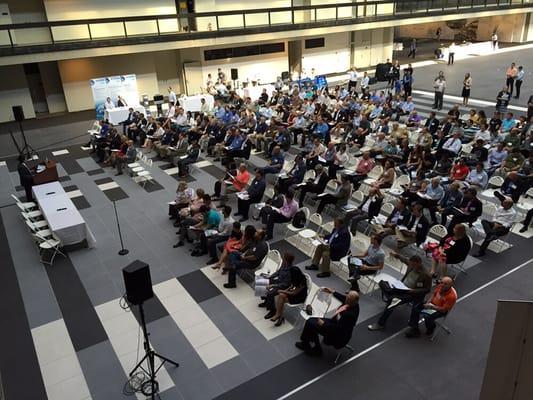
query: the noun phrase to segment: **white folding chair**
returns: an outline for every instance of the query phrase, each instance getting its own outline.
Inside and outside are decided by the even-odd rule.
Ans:
[[[35,202],[22,202],[16,195],[12,194],[11,193],[11,197],[15,200],[18,207],[26,212],[35,210],[38,206]]]
[[[504,181],[504,178],[500,176],[495,175],[490,178],[487,185],[488,189],[484,190],[480,195],[481,196],[489,198],[494,198],[494,193],[493,195],[494,190],[502,186]]]
[[[306,294],[306,298],[302,303],[294,304],[286,303],[285,306],[289,308],[295,308],[300,310],[300,316],[302,312],[302,311],[307,303],[311,290],[313,284],[310,275],[306,273],[304,273],[304,274],[306,281],[306,288],[307,292]],[[295,329],[298,326],[299,322],[299,318],[298,317],[294,325]]]
[[[41,232],[36,232],[35,235],[39,242],[40,256],[40,262],[52,266],[55,258],[58,253],[64,257],[66,256],[60,249],[61,245],[60,241],[53,237],[48,239],[39,233]],[[52,251],[52,255],[49,261],[44,260],[44,254],[48,251]]]
[[[304,244],[308,247],[312,248],[312,240],[316,238],[319,235],[322,228],[322,216],[317,213],[312,213],[309,218],[309,222],[306,228],[298,232],[298,234],[294,236],[297,242],[296,246],[298,249],[300,244]],[[308,227],[312,224],[317,226],[316,231]]]
[[[445,324],[446,321],[449,314],[450,314],[451,310],[446,314],[446,315],[441,318],[434,321],[436,325],[435,329],[433,333],[430,338],[430,341],[434,342],[434,340],[440,332],[442,330],[444,330],[448,335],[452,333],[451,329]],[[422,315],[424,315],[424,311],[422,311]]]
[[[325,317],[331,305],[332,298],[333,298],[332,294],[326,292],[321,288],[317,288],[311,297],[309,294],[305,302],[304,301],[305,306],[310,305],[312,310],[312,315],[307,314],[306,310],[301,310],[300,315],[305,321],[312,317],[318,317],[322,318]],[[306,276],[307,279],[307,273]]]
[[[282,263],[282,259],[281,255],[278,250],[270,250],[267,255],[263,260],[259,268],[254,272],[256,277],[261,276],[269,277],[273,274],[280,268]]]

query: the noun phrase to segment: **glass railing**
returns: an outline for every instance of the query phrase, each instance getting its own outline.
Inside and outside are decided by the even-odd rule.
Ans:
[[[362,22],[391,20],[398,17],[405,18],[441,15],[447,13],[485,11],[497,11],[515,8],[533,8],[533,0],[397,0],[393,1],[381,0],[355,0],[351,2],[249,10],[207,12],[197,13],[83,20],[44,22],[20,24],[0,25],[0,55],[5,55],[143,43],[152,43],[172,40],[205,38],[217,36],[224,36],[294,30],[305,28],[352,24]]]

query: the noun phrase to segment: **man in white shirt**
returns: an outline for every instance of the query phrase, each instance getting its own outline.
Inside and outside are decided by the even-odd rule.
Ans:
[[[369,79],[367,72],[365,71],[361,80],[361,86],[362,90],[364,90],[368,89],[369,85]]]
[[[351,92],[352,90],[355,91],[357,86],[358,75],[357,70],[355,67],[352,67],[348,72],[349,78],[348,87],[348,91]]]
[[[454,42],[452,42],[449,47],[448,50],[448,65],[453,65],[454,63],[454,57],[456,49],[456,46]]]
[[[512,208],[514,203],[511,198],[505,197],[501,203],[501,205],[497,210],[493,217],[493,221],[491,222],[487,220],[482,220],[481,223],[486,234],[485,239],[481,245],[478,253],[473,256],[477,257],[483,257],[487,248],[491,241],[495,240],[499,237],[506,235],[514,224],[516,219],[516,211]]]
[[[212,111],[211,107],[209,105],[205,99],[206,98],[201,98],[201,103],[200,112],[204,114],[205,115],[210,115]]]
[[[434,102],[433,109],[436,109],[441,110],[443,105],[443,97],[446,86],[446,82],[443,74],[441,73],[435,80],[433,85],[434,89]]]
[[[517,74],[515,78],[515,84],[516,94],[514,97],[515,99],[519,99],[520,95],[520,91],[523,80],[525,75],[525,70],[524,72],[523,66],[520,66],[519,65]]]
[[[172,87],[169,86],[168,89],[168,99],[169,103],[171,103],[176,104],[177,100],[176,94],[173,90]]]
[[[104,104],[104,110],[109,111],[107,110],[111,110],[115,108],[115,106],[113,102],[110,97],[107,97],[106,102]]]
[[[446,152],[452,157],[454,157],[458,155],[461,150],[462,146],[462,143],[460,138],[462,133],[458,130],[455,134],[444,143],[442,150]]]

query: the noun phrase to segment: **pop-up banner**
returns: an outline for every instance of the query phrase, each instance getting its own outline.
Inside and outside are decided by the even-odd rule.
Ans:
[[[96,119],[104,119],[104,104],[106,101],[107,97],[110,97],[116,106],[118,97],[119,95],[126,101],[129,106],[138,105],[139,103],[139,97],[137,88],[136,75],[134,74],[125,75],[99,78],[90,79],[89,83],[91,87],[96,113]]]

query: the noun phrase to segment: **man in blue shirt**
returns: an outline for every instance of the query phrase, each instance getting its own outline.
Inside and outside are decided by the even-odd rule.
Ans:
[[[513,117],[513,113],[507,113],[505,118],[502,121],[501,128],[501,132],[503,133],[510,132],[512,128],[514,128],[516,124],[516,123]]]
[[[329,128],[328,124],[323,120],[322,116],[317,116],[317,120],[312,133],[314,136],[315,134],[322,140],[320,141],[325,141]]]
[[[270,173],[279,173],[281,170],[283,166],[284,162],[284,155],[282,151],[281,150],[280,146],[275,146],[272,151],[272,154],[270,162],[267,166],[263,168],[263,174],[266,175]]]

